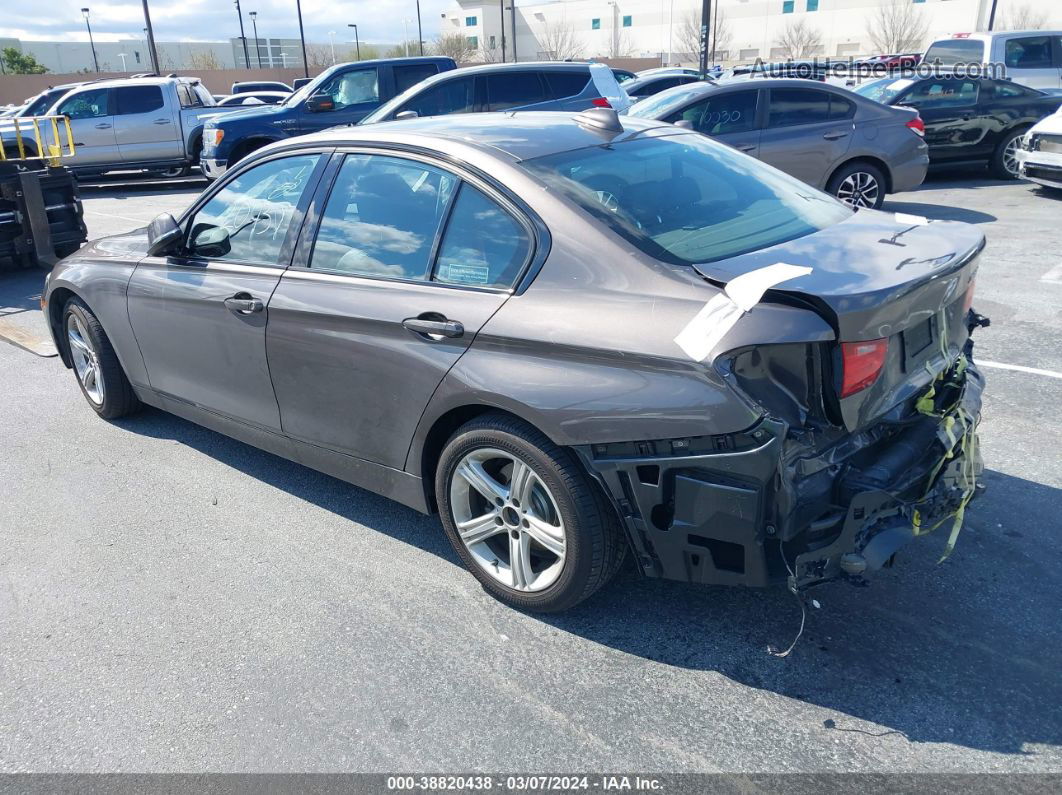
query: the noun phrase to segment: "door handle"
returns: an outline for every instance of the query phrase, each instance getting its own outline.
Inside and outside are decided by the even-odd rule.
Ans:
[[[153,121],[154,124],[159,125],[167,125],[172,123],[170,119],[157,119]]]
[[[237,294],[224,300],[225,307],[236,314],[246,315],[263,311],[264,307],[264,303],[259,299],[253,297],[247,293],[237,293]]]
[[[95,125],[95,128],[101,130],[105,129],[109,129],[113,126],[112,125],[108,123],[100,123]]]
[[[823,139],[832,141],[840,139],[847,136],[849,132],[839,131],[826,132],[828,133],[823,134]]]
[[[757,148],[756,145],[744,145],[738,147],[739,151],[746,153],[752,152]]]
[[[415,318],[408,318],[402,321],[402,325],[407,329],[419,335],[423,335],[434,338],[458,338],[464,335],[464,326],[460,322],[447,319],[436,313],[428,313]]]

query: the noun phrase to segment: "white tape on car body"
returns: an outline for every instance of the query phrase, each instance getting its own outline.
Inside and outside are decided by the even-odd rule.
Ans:
[[[723,291],[709,300],[673,340],[694,361],[704,361],[743,315],[751,310],[759,302],[766,291],[779,283],[812,273],[813,267],[777,263],[738,276],[728,282]]]
[[[927,225],[929,221],[926,217],[917,215],[902,213],[895,213],[894,215],[896,223],[915,226]]]

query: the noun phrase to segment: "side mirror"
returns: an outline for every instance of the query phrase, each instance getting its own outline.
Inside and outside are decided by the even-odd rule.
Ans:
[[[201,230],[195,231],[191,245],[192,254],[208,258],[221,257],[227,255],[231,250],[230,232],[225,228],[220,226],[204,226]]]
[[[692,131],[694,127],[692,122],[686,119],[681,119],[675,122],[674,121],[674,126],[683,129]]]
[[[419,117],[419,113],[414,110],[407,110],[397,113],[394,117],[395,120],[403,120],[414,119]]]
[[[306,100],[305,106],[308,111],[313,113],[331,111],[335,109],[335,105],[334,101],[330,95],[321,93],[323,94],[315,94]]]
[[[171,214],[165,213],[156,217],[149,225],[147,229],[148,239],[148,256],[159,256],[172,250],[180,240],[182,236],[182,230]]]

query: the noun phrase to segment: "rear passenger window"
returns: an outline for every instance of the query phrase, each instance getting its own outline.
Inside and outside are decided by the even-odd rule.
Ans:
[[[831,120],[842,120],[852,118],[855,112],[855,104],[843,97],[835,95],[830,95],[830,106],[829,115]]]
[[[830,120],[830,96],[827,92],[810,89],[771,89],[768,127],[772,128],[826,122]]]
[[[486,78],[489,110],[498,111],[542,102],[548,100],[538,72],[507,72],[503,74],[488,74]]]
[[[163,95],[160,87],[152,85],[130,86],[117,88],[117,115],[125,115],[147,113],[160,109],[164,106]]]
[[[345,159],[328,199],[309,263],[310,268],[366,276],[422,280],[428,277],[432,247],[457,181],[453,175],[415,161],[377,155],[350,155]]]
[[[1005,63],[1006,67],[1025,68],[1051,68],[1053,64],[1051,44],[1051,38],[1047,36],[1036,36],[1013,39],[1006,42],[1005,47]]]
[[[437,74],[437,67],[433,64],[412,64],[414,65],[395,66],[393,69],[396,88],[395,95],[400,94],[428,77]]]
[[[464,183],[461,187],[441,245],[433,280],[441,283],[481,286],[507,287],[512,285],[525,261],[530,249],[530,239],[524,227],[492,200],[471,185]]]
[[[404,104],[396,113],[415,111],[420,117],[472,112],[475,110],[474,85],[473,78],[469,77],[443,81],[417,95]]]
[[[543,74],[553,98],[562,99],[578,95],[586,88],[589,81],[589,75],[585,72],[564,72],[550,71]]]

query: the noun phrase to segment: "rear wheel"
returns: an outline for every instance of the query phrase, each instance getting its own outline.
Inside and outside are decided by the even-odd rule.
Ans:
[[[1017,179],[1019,175],[1019,165],[1017,155],[1021,147],[1021,142],[1026,132],[1025,130],[1020,130],[1008,134],[997,146],[990,164],[992,175],[999,179]]]
[[[114,419],[134,412],[141,406],[104,331],[97,318],[80,299],[72,298],[64,308],[63,327],[72,365],[82,392],[89,404],[97,414],[106,419]]]
[[[849,205],[858,209],[880,209],[884,201],[886,190],[886,180],[884,174],[878,167],[866,162],[856,162],[845,165],[834,174],[827,186],[827,192]]]
[[[625,543],[615,515],[598,486],[589,479],[573,455],[521,420],[502,415],[486,415],[462,426],[445,446],[436,475],[436,494],[445,531],[464,564],[491,594],[515,608],[545,612],[563,611],[588,598],[616,573],[626,553]]]

